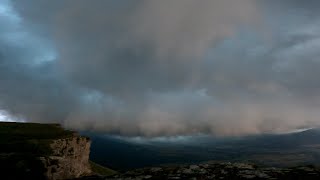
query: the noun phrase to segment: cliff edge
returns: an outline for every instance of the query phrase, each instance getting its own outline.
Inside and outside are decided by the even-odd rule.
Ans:
[[[83,137],[72,131],[64,130],[60,125],[56,124],[17,123],[10,123],[4,122],[0,124],[0,165],[1,177],[11,179],[47,179],[51,180],[62,179],[68,179],[77,178],[91,173],[91,169],[89,161],[90,147],[91,142],[89,138]]]

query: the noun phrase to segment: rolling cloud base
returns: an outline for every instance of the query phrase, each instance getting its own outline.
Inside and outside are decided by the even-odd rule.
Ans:
[[[26,1],[8,0],[0,0],[0,111],[6,113],[11,119],[40,122],[58,122],[69,128],[97,131],[128,136],[167,136],[201,134],[213,134],[222,136],[254,134],[268,132],[282,133],[295,129],[319,126],[320,89],[319,72],[320,24],[319,13],[316,7],[320,7],[320,3],[315,0],[306,2],[285,0],[280,2],[274,1],[236,0],[210,1],[176,0],[98,1],[90,2],[83,0],[74,1],[64,0],[49,1],[35,0]]]

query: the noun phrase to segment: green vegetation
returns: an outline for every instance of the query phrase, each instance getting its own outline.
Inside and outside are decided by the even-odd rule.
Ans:
[[[25,154],[27,153],[37,155],[48,155],[52,152],[49,146],[53,139],[66,138],[73,136],[74,132],[63,129],[60,125],[56,124],[48,124],[26,123],[2,122],[0,122],[0,153],[21,153]]]
[[[93,172],[100,175],[106,176],[110,176],[119,173],[113,170],[100,165],[95,163],[91,161],[90,160],[90,165]]]

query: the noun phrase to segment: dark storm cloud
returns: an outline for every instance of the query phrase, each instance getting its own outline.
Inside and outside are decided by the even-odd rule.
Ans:
[[[73,96],[76,92],[72,91],[64,81],[60,78],[53,62],[49,62],[54,54],[49,50],[50,46],[46,44],[45,38],[40,37],[29,31],[21,25],[21,19],[10,6],[9,1],[3,1],[0,7],[0,84],[0,104],[1,108],[18,118],[41,122],[60,121],[64,118],[71,107],[70,105],[74,102]],[[59,108],[62,103],[66,108]]]
[[[3,14],[0,29],[0,84],[0,107],[15,116],[20,116],[32,121],[59,121],[68,127],[80,129],[91,129],[119,134],[155,136],[202,133],[210,133],[224,135],[235,135],[266,132],[279,132],[301,127],[318,125],[319,89],[318,73],[320,40],[319,35],[320,19],[316,7],[320,7],[317,1],[306,3],[299,1],[271,1],[235,0],[213,1],[209,0],[197,1],[188,0],[174,1],[139,0],[135,1],[90,1],[80,0],[76,2],[67,0],[47,1],[36,0],[24,1],[2,1],[2,6],[12,7]]]

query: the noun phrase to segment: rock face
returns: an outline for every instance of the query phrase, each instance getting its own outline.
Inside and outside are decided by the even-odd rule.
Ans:
[[[312,166],[308,166],[289,168],[268,168],[258,167],[254,165],[250,164],[236,163],[204,163],[197,165],[190,165],[170,167],[162,167],[146,168],[134,170],[121,174],[115,175],[112,177],[106,177],[101,179],[114,180],[158,180],[208,180],[215,179],[219,180],[223,179],[230,180],[293,180],[320,180],[320,170]]]
[[[0,123],[0,179],[45,179],[52,180],[77,178],[91,173],[91,168],[89,162],[90,145],[91,145],[89,138],[83,137],[75,133],[75,132],[63,129],[60,125],[56,124],[19,123]]]
[[[90,141],[88,138],[77,136],[69,138],[53,140],[50,146],[52,150],[52,155],[45,157],[40,157],[40,161],[41,160],[45,168],[45,175],[48,179],[52,180],[59,179],[66,179],[77,178],[81,176],[90,174],[91,170],[89,162],[90,145]]]

